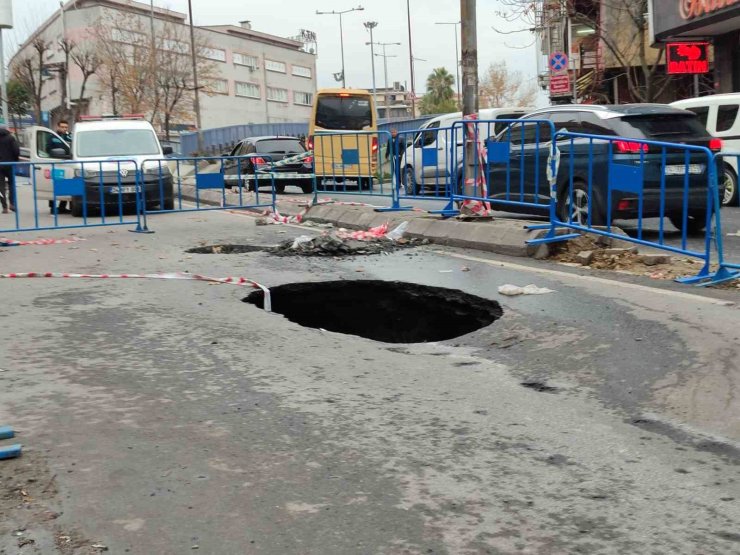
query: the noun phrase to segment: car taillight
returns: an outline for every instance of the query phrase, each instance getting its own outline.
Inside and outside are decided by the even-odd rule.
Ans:
[[[723,144],[722,140],[718,138],[714,138],[709,141],[709,149],[715,152],[721,151]]]
[[[377,137],[373,137],[372,140],[372,153],[374,154],[378,152],[378,142]]]
[[[646,144],[636,142],[626,141],[615,141],[614,144],[617,152],[624,154],[638,154],[642,151],[646,153],[649,151],[649,146]]]
[[[258,157],[256,157],[252,159],[254,164],[257,165],[263,165],[267,164],[266,160],[264,158]]]
[[[309,136],[307,139],[306,146],[308,150],[313,150],[314,146],[313,136]]]
[[[303,160],[304,165],[308,165],[310,166],[313,162],[313,156],[309,156]]]

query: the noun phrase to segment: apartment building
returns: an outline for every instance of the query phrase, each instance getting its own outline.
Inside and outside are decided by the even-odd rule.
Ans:
[[[237,25],[195,26],[196,41],[209,45],[199,53],[210,61],[211,75],[206,89],[199,93],[203,129],[237,124],[301,122],[309,120],[316,85],[316,57],[314,47],[299,38],[283,38],[254,30],[247,20]],[[60,41],[64,38],[82,48],[89,47],[94,26],[115,16],[131,29],[117,32],[113,39],[124,42],[162,32],[167,26],[181,29],[180,36],[190,37],[186,14],[130,0],[69,0],[28,38],[9,61],[10,72],[25,58],[34,54],[33,43],[39,37],[51,46],[44,56],[42,110],[51,113],[53,120],[65,112],[64,99],[79,99],[83,76],[79,67],[68,61]],[[98,114],[112,112],[112,95],[100,81],[105,68],[101,68],[88,80],[80,113]],[[195,117],[191,113],[180,117],[171,127],[186,129],[195,127]],[[189,43],[174,41],[173,46],[184,56],[189,55]],[[61,79],[59,68],[67,68],[68,80]],[[154,124],[162,123],[155,119]]]

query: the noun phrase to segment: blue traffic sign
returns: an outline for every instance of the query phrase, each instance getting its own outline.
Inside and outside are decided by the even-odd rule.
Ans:
[[[549,65],[551,70],[555,72],[564,71],[568,70],[568,58],[566,54],[562,52],[553,52],[549,58]]]

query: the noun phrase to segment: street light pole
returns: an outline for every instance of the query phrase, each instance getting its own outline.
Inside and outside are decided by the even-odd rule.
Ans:
[[[362,11],[365,9],[361,6],[357,6],[356,8],[352,8],[347,10],[340,11],[322,12],[318,10],[316,12],[317,15],[338,15],[340,24],[340,48],[341,52],[342,74],[342,84],[343,88],[347,88],[346,87],[345,65],[344,60],[343,37],[343,30],[342,15],[348,13],[356,11]]]
[[[455,45],[456,69],[456,81],[457,95],[458,105],[461,101],[461,97],[460,72],[459,50],[458,41],[458,32],[457,28],[460,23],[459,21],[457,22],[438,22],[434,24],[439,25],[454,25]]]
[[[410,7],[409,0],[407,0],[407,18],[408,30],[409,52],[410,74],[411,95],[412,107],[412,117],[416,118],[416,103],[414,71],[414,66],[412,45],[411,22]]]
[[[194,29],[192,10],[192,0],[188,0],[189,28],[190,32],[192,64],[194,93],[194,109],[196,117],[197,135],[197,139],[198,149],[201,154],[203,153],[203,139],[201,125],[201,116],[199,100],[199,90],[197,74],[197,59]]]
[[[383,54],[375,54],[379,57],[383,57],[384,61],[384,98],[385,114],[387,119],[391,119],[390,114],[388,102],[388,92],[389,88],[388,83],[387,60],[388,57],[397,57],[394,55],[390,55],[386,54],[386,47],[392,45],[402,45],[398,42],[393,43],[375,43],[383,47]]]
[[[374,21],[369,21],[364,23],[365,28],[370,32],[371,59],[372,75],[372,87],[373,99],[377,107],[376,89],[375,66],[374,59],[375,55],[374,52],[373,29],[377,27],[378,23]]]

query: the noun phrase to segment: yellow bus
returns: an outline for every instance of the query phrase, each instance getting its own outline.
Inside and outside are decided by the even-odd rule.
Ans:
[[[349,181],[355,181],[360,189],[371,190],[378,162],[377,114],[372,94],[366,90],[350,89],[324,89],[318,91],[315,95],[309,129],[308,146],[313,152],[316,174],[317,184],[345,184]]]

